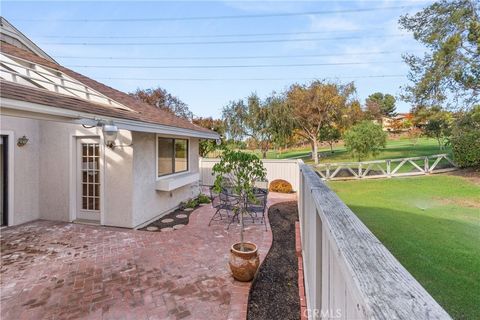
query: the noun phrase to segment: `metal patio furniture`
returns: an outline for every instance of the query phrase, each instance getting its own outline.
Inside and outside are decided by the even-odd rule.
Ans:
[[[210,186],[210,196],[212,207],[216,210],[214,214],[210,220],[208,225],[210,226],[212,221],[216,221],[223,220],[222,209],[226,214],[226,218],[230,218],[230,213],[238,203],[238,197],[234,197],[226,188],[222,188],[221,192],[217,193],[214,186]]]

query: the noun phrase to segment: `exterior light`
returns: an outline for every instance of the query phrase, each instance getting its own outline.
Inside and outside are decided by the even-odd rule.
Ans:
[[[28,143],[29,139],[24,135],[24,136],[18,139],[17,141],[17,145],[18,147],[22,147],[26,145]]]
[[[105,145],[110,148],[113,149],[115,146],[115,141],[117,137],[118,132],[118,128],[114,123],[110,121],[110,122],[103,124],[102,130],[104,138]]]

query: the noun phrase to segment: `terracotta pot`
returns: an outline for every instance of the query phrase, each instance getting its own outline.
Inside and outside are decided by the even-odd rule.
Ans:
[[[230,252],[230,256],[229,265],[233,276],[236,280],[241,281],[247,282],[252,280],[255,275],[260,263],[257,247],[254,243],[244,242],[244,249],[247,251],[240,251],[241,243],[236,243],[232,245]]]

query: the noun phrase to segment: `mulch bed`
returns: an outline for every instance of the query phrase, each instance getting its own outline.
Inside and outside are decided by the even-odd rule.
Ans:
[[[156,232],[175,231],[174,226],[185,225],[189,224],[189,217],[193,211],[187,211],[178,209],[156,220],[145,227],[138,229],[144,231]],[[152,231],[146,229],[150,227],[156,227],[159,229]],[[166,219],[173,219],[173,222],[161,222]],[[179,215],[186,215],[186,217],[176,217]],[[167,227],[169,229],[163,229]],[[199,207],[197,206],[195,209]]]
[[[297,201],[280,203],[272,206],[268,211],[268,215],[273,235],[273,243],[255,278],[250,290],[248,305],[248,310],[247,319],[252,320],[269,319],[300,319],[300,304],[298,282],[298,263],[295,248],[295,222],[298,221],[298,216]]]

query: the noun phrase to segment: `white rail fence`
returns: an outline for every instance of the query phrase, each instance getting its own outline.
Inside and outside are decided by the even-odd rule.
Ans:
[[[339,180],[360,179],[387,178],[403,176],[424,175],[444,172],[453,171],[458,169],[448,154],[440,154],[436,155],[394,159],[357,162],[323,163],[316,165],[317,173],[325,180]]]
[[[264,165],[267,170],[267,180],[270,182],[277,179],[282,179],[287,181],[291,184],[294,191],[298,191],[299,183],[299,179],[298,160],[271,160],[265,159],[261,161],[263,161]],[[219,159],[201,158],[199,172],[200,170],[200,177],[202,184],[209,185],[213,185],[214,180],[214,176],[212,174],[212,169],[215,163],[219,163]]]
[[[311,167],[300,163],[299,216],[300,220],[304,268],[305,288],[310,319],[318,318],[339,319],[450,319],[450,317],[441,307],[381,243],[357,217],[320,178]]]

